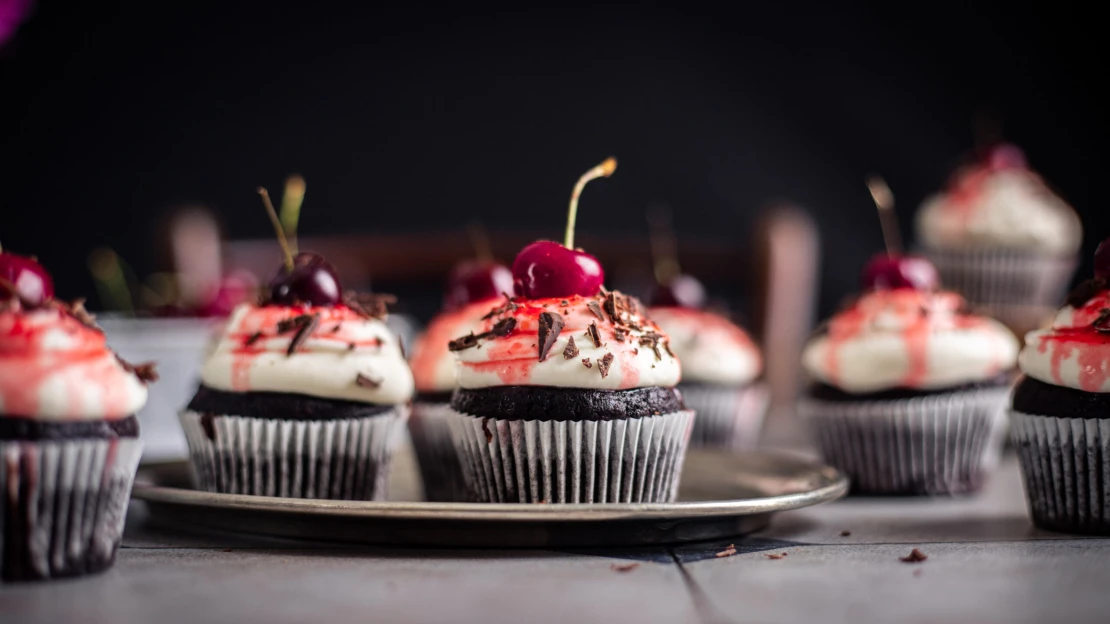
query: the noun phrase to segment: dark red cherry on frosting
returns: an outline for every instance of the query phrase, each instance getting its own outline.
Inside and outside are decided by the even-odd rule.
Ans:
[[[863,273],[863,289],[868,290],[878,290],[902,288],[913,288],[919,290],[935,290],[939,284],[939,276],[933,264],[924,258],[915,256],[900,256],[881,253],[873,257],[865,266]]]
[[[704,307],[706,300],[706,292],[704,286],[694,277],[687,275],[679,275],[666,284],[658,284],[652,294],[649,305],[656,307],[680,307],[698,309]]]
[[[506,295],[512,298],[514,289],[513,275],[509,268],[496,262],[485,260],[466,260],[456,265],[449,276],[444,301],[444,309],[453,310],[471,303],[497,298]]]
[[[986,149],[982,155],[982,160],[987,167],[993,171],[1000,171],[1008,169],[1019,169],[1028,167],[1023,151],[1015,145],[1008,143],[997,143]]]
[[[1106,238],[1097,248],[1094,257],[1094,269],[1095,277],[1105,280],[1110,281],[1110,238]]]
[[[598,294],[604,282],[604,272],[599,261],[594,257],[582,251],[570,249],[558,243],[550,241],[537,241],[523,248],[513,262],[512,271],[516,295],[534,299],[579,296],[590,297]]]
[[[40,306],[54,296],[54,287],[52,277],[36,260],[8,252],[0,252],[0,279],[4,280],[3,286],[0,286],[0,299],[7,299],[14,295],[18,297],[24,305],[35,307]],[[9,292],[14,287],[15,293]]]
[[[300,252],[293,259],[293,266],[291,270],[283,266],[269,284],[271,303],[281,305],[309,304],[315,306],[333,306],[342,302],[342,289],[335,268],[323,256],[310,252]]]

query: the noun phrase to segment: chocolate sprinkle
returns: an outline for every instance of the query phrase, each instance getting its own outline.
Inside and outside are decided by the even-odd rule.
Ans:
[[[590,312],[594,314],[599,320],[604,321],[605,319],[600,306],[595,300],[590,300],[586,304]]]
[[[384,380],[374,379],[360,373],[357,373],[355,383],[360,387],[374,389],[380,388]]]
[[[918,548],[914,548],[909,555],[900,558],[900,561],[907,563],[918,563],[924,561],[929,557]]]
[[[1083,306],[1093,298],[1100,292],[1110,287],[1110,283],[1106,280],[1101,278],[1093,278],[1083,282],[1073,290],[1069,294],[1066,300],[1067,304],[1075,308],[1079,308]]]
[[[586,334],[592,341],[596,347],[602,346],[600,335],[596,323],[592,322],[587,329]]]
[[[549,312],[543,312],[539,315],[538,338],[539,336],[538,349],[539,361],[544,361],[557,339],[565,324],[564,319],[560,315]]]
[[[448,343],[448,347],[450,351],[459,351],[476,346],[481,339],[492,337],[503,337],[508,335],[515,329],[516,321],[514,318],[510,317],[497,322],[490,331],[479,334],[470,333],[469,335],[453,340]]]
[[[598,362],[598,367],[602,377],[603,378],[607,377],[608,372],[613,361],[614,357],[612,353],[606,353]]]
[[[396,303],[397,299],[394,295],[381,293],[360,293],[349,291],[344,294],[344,304],[363,317],[384,320],[388,315],[388,306]]]
[[[281,321],[277,324],[277,331],[280,335],[300,328],[311,320],[312,316],[307,314],[303,314],[297,316],[285,319]]]
[[[261,331],[256,331],[247,338],[245,342],[245,346],[251,346],[257,342],[263,335]]]
[[[292,338],[287,351],[287,356],[293,355],[303,344],[310,336],[317,326],[319,322],[319,314],[308,317],[308,321],[302,323]]]
[[[580,351],[576,346],[574,342],[573,337],[569,337],[567,345],[563,352],[563,356],[565,360],[572,359],[578,355]]]

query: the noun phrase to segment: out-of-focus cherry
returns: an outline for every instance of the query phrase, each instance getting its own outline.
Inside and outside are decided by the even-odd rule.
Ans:
[[[933,264],[924,258],[915,256],[892,256],[886,253],[880,253],[873,257],[865,266],[862,276],[864,290],[878,290],[902,288],[911,288],[924,291],[935,290],[939,284],[939,276]]]
[[[38,307],[54,296],[54,287],[52,278],[45,268],[34,259],[4,251],[0,253],[0,277],[4,282],[0,289],[0,298],[18,297],[23,304],[32,307]],[[14,288],[14,292],[9,291]]]

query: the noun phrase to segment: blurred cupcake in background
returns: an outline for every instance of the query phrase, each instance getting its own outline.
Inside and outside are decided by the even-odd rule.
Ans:
[[[142,448],[136,414],[147,401],[147,383],[157,379],[152,364],[130,365],[108,348],[101,331],[79,301],[67,303],[54,299],[52,278],[35,260],[0,250],[0,457],[3,461],[0,482],[0,581],[45,579],[86,574],[103,570],[113,564],[121,541],[127,507]]]
[[[1007,372],[1015,365],[1019,342],[1005,326],[991,319],[962,312],[963,300],[957,293],[938,291],[937,270],[924,258],[898,255],[889,189],[874,179],[871,187],[884,216],[889,252],[875,257],[864,270],[862,295],[834,316],[806,343],[802,364],[814,383],[799,404],[799,414],[811,424],[822,457],[850,477],[854,492],[876,494],[951,494],[976,490],[1000,452],[1004,427],[1004,411],[1009,385]]]
[[[926,199],[917,215],[917,237],[923,252],[937,267],[944,285],[964,296],[973,308],[994,316],[1020,333],[1045,323],[1066,291],[1076,266],[1082,233],[1080,221],[1074,210],[1051,190],[1040,177],[1029,168],[1022,151],[1012,144],[998,143],[980,152],[975,160],[957,170],[944,190]]]
[[[459,263],[450,275],[442,312],[432,319],[415,344],[410,362],[417,392],[408,425],[418,460],[426,498],[433,501],[452,501],[469,499],[460,467],[459,459],[452,442],[447,419],[452,395],[457,386],[455,357],[448,348],[450,341],[472,331],[495,306],[497,301],[513,295],[513,278],[509,268],[493,261],[488,253],[488,245],[478,245],[480,258]]]
[[[1110,534],[1110,419],[1110,238],[1098,247],[1095,258],[1095,278],[1085,282],[1069,295],[1066,305],[1060,310],[1050,328],[1029,333],[1018,360],[1024,376],[1015,388],[1012,407],[1013,437],[1019,456],[1025,481],[1025,490],[1033,520],[1039,527],[1066,532]]]
[[[760,430],[769,402],[769,391],[759,380],[763,369],[762,354],[747,333],[723,315],[705,310],[706,294],[704,287],[695,277],[681,274],[669,211],[657,208],[648,216],[652,226],[652,248],[657,285],[651,297],[649,315],[670,338],[670,346],[682,367],[682,380],[678,387],[688,408],[696,413],[690,444],[695,447],[712,447],[738,450],[751,449],[757,444]]]

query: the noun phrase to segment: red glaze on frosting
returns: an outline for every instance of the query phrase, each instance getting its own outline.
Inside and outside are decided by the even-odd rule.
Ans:
[[[412,357],[410,361],[417,391],[422,392],[444,392],[452,390],[457,386],[454,370],[456,361],[448,349],[449,342],[468,332],[476,326],[483,316],[496,306],[496,299],[487,299],[439,314],[430,321],[424,333],[414,346]]]
[[[1102,291],[1080,308],[1072,310],[1071,319],[1062,322],[1059,318],[1050,331],[1036,334],[1038,353],[1050,355],[1052,379],[1059,385],[1070,385],[1061,372],[1063,362],[1075,355],[1078,363],[1078,382],[1081,390],[1092,392],[1098,392],[1110,378],[1110,311],[1110,291]]]

